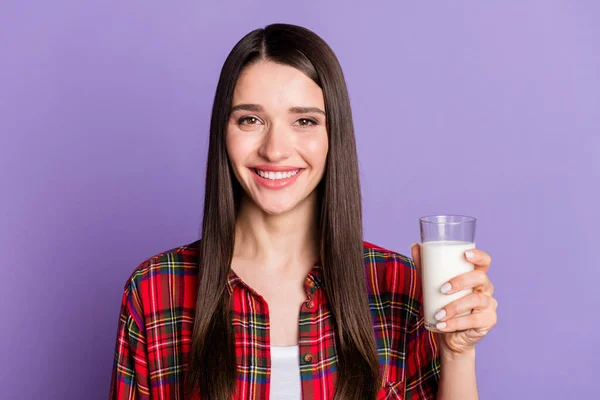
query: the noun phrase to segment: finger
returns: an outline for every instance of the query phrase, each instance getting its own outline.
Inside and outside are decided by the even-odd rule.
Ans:
[[[411,253],[413,261],[418,272],[420,273],[420,269],[421,265],[420,260],[421,262],[420,251],[420,246],[418,243],[414,243],[411,247]]]
[[[484,271],[477,269],[457,276],[453,278],[443,285],[441,288],[442,293],[449,295],[457,292],[463,290],[476,288],[479,291],[486,291],[487,295],[491,287],[491,283],[487,275]]]
[[[465,257],[467,261],[475,265],[476,269],[481,269],[485,272],[488,271],[492,261],[491,256],[487,253],[481,250],[476,249],[472,249],[465,252]]]
[[[435,318],[439,321],[445,321],[460,315],[471,312],[473,310],[477,310],[482,311],[489,308],[490,309],[495,310],[495,304],[497,303],[495,299],[482,293],[473,293],[453,301],[435,314]]]
[[[485,312],[478,312],[463,316],[452,318],[436,324],[436,328],[443,332],[465,331],[470,329],[474,329],[487,332],[495,326],[497,322],[497,316],[496,312],[488,308]]]

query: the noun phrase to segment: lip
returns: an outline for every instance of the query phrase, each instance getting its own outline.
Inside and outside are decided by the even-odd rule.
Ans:
[[[263,165],[256,165],[251,168],[254,169],[258,169],[263,171],[274,172],[286,172],[298,170],[303,170],[303,168],[290,166],[274,165],[270,165],[267,164]]]
[[[276,190],[280,190],[292,185],[300,175],[304,172],[304,168],[294,168],[279,166],[257,166],[250,169],[254,178],[258,185],[267,189]],[[298,173],[291,177],[275,180],[268,179],[262,177],[256,173],[255,169],[259,169],[263,171],[276,172],[282,172],[293,171],[298,170]]]

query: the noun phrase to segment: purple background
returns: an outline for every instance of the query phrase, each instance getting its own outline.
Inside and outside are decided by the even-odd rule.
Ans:
[[[598,285],[600,270],[596,249],[600,223],[600,31],[597,1],[455,2],[451,5],[404,2],[350,4],[345,0],[323,2],[237,1],[119,2],[41,2],[3,1],[0,7],[0,244],[3,256],[0,269],[0,387],[2,399],[105,399],[108,390],[121,294],[127,277],[140,262],[159,252],[196,240],[199,234],[210,110],[220,68],[231,47],[248,31],[276,21],[305,25],[321,35],[338,54],[348,81],[355,118],[364,195],[365,239],[405,253],[418,237],[417,217],[432,213],[463,213],[479,217],[478,246],[494,255],[491,276],[500,302],[498,327],[478,346],[478,376],[482,399],[556,399],[595,398],[600,352]]]

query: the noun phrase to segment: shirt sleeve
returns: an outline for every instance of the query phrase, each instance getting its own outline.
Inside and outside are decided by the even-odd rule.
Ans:
[[[122,302],[118,327],[116,344],[110,389],[109,400],[135,400],[150,399],[148,380],[148,354],[144,330],[139,327],[143,325],[138,321],[140,312],[139,302],[135,302],[136,295],[130,288],[126,288]]]
[[[409,336],[407,345],[406,382],[406,400],[435,400],[437,395],[440,369],[440,364],[435,337],[431,332],[427,331],[422,323],[415,328],[415,332]]]
[[[417,275],[416,283],[413,294],[414,305],[418,305],[419,312],[418,316],[414,315],[409,331],[407,331],[405,385],[406,389],[405,400],[435,400],[437,396],[440,371],[440,361],[438,347],[434,333],[430,332],[425,328],[422,307],[422,297],[421,282]],[[416,276],[416,270],[413,263],[412,266]]]

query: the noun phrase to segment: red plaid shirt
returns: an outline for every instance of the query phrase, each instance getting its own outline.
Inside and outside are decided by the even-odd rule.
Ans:
[[[110,393],[110,399],[139,399],[184,400],[183,384],[188,362],[194,318],[194,308],[197,295],[198,241],[149,258],[138,267],[126,284],[120,315]],[[410,259],[365,242],[364,249],[365,273],[377,347],[383,373],[382,386],[378,399],[432,399],[436,397],[440,367],[436,343],[432,334],[424,329],[421,307],[421,288],[413,263]],[[237,395],[239,400],[268,400],[270,390],[270,358],[268,307],[262,298],[231,271],[228,280],[228,289],[231,296],[238,368]],[[301,379],[302,399],[332,399],[337,370],[333,319],[322,282],[320,267],[314,267],[305,280],[307,300],[301,307],[299,318],[299,358]]]

